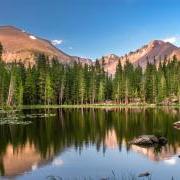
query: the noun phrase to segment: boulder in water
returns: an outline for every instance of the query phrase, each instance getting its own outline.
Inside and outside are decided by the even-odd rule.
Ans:
[[[142,146],[150,146],[161,145],[165,145],[167,143],[167,139],[164,137],[157,137],[154,135],[141,135],[143,136],[138,136],[140,137],[134,139],[129,143],[132,144]]]

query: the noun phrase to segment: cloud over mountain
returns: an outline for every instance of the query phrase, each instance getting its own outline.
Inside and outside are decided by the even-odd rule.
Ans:
[[[63,40],[62,40],[54,39],[56,40],[52,40],[51,42],[54,46],[61,45],[63,42]]]
[[[175,43],[177,42],[179,38],[175,36],[171,37],[170,37],[163,40],[164,42]]]

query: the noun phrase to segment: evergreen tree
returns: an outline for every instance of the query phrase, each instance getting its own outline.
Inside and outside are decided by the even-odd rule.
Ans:
[[[145,75],[145,98],[147,102],[152,103],[156,103],[157,91],[157,82],[158,84],[157,80],[156,67],[154,64],[150,64],[148,63],[146,68]]]
[[[0,62],[2,59],[3,47],[0,41]]]
[[[79,81],[78,79],[79,85],[78,90],[79,98],[77,99],[79,99],[81,104],[85,103],[84,102],[85,94],[85,84],[84,73],[83,68],[80,68],[79,73],[79,79],[78,77]]]
[[[45,87],[45,104],[48,105],[52,104],[53,100],[53,96],[54,92],[53,92],[51,80],[49,74],[46,76]]]
[[[25,67],[20,63],[10,63],[6,64],[2,61],[0,61],[0,107],[6,104],[12,106],[42,104],[42,105],[59,104],[71,104],[102,103],[108,100],[113,100],[117,103],[133,103],[138,101],[150,103],[159,103],[166,99],[173,99],[176,101],[180,101],[180,60],[179,62],[175,56],[171,61],[164,60],[164,62],[159,64],[158,68],[153,64],[148,63],[146,69],[142,70],[141,66],[134,66],[127,60],[122,67],[120,60],[117,64],[115,76],[112,76],[105,72],[103,66],[104,60],[101,64],[97,60],[94,65],[83,65],[79,62],[75,62],[72,64],[61,64],[58,60],[54,59],[49,63],[49,59],[42,54],[37,56],[37,65]]]
[[[29,67],[26,71],[26,76],[24,88],[24,104],[27,104],[32,105],[36,103],[36,99],[35,101],[36,95],[36,89],[35,84],[36,80],[34,74],[35,68],[30,69],[32,68],[29,65]]]

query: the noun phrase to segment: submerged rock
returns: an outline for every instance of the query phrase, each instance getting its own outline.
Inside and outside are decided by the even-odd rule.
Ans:
[[[145,172],[140,174],[139,173],[138,177],[145,177],[150,176],[150,173],[149,172]]]
[[[129,143],[132,144],[142,146],[152,146],[161,145],[165,145],[167,143],[167,139],[164,137],[157,137],[154,135],[141,135],[143,136],[138,136],[140,137],[134,139]]]

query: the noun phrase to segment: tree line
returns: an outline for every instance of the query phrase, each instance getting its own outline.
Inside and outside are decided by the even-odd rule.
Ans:
[[[10,106],[27,105],[45,105],[58,104],[56,105],[65,104],[86,104],[103,103],[108,102],[125,104],[132,103],[160,103],[168,99],[175,99],[176,102],[180,101],[180,63],[174,55],[172,61],[165,60],[157,66],[154,64],[148,63],[146,69],[144,70],[139,66],[135,66],[128,61],[122,66],[120,60],[117,66],[115,75],[113,76],[104,71],[103,62],[100,64],[98,60],[92,65],[82,65],[81,63],[75,62],[69,65],[60,63],[58,60],[54,59],[50,61],[44,54],[38,54],[36,61],[36,65],[26,67],[21,63],[13,63],[7,64],[2,61],[2,45],[0,45],[0,106],[6,105]]]

